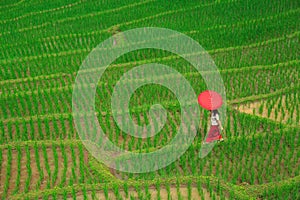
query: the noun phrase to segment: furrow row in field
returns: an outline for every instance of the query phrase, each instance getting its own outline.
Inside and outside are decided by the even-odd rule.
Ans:
[[[166,16],[167,15],[172,13],[173,12],[170,13],[167,11],[159,9],[152,10],[155,12],[151,14],[154,14],[147,17],[144,17],[144,15],[139,17],[134,16],[134,15],[129,18],[126,23],[131,23],[136,22],[137,19],[141,20],[141,19],[153,18],[151,17],[157,15],[157,12],[161,14],[158,15],[163,15],[164,12]],[[25,40],[25,44],[28,39],[33,41],[33,43],[29,45],[31,46],[35,43],[42,39],[37,40],[35,39],[41,38],[42,35],[40,33],[36,34],[36,37],[30,38],[26,38],[24,34],[19,36],[18,39],[19,40],[16,40],[16,36],[12,37],[14,38],[10,38],[14,41],[21,41],[23,47],[24,43]],[[103,33],[107,33],[112,27],[116,26],[120,26],[120,24],[112,23],[109,25],[103,25],[97,24],[96,26],[97,28],[96,29],[98,29],[98,27],[102,27],[100,30],[96,31],[98,34],[102,35]],[[10,43],[9,45],[7,41],[11,40],[8,38],[3,38],[5,42],[4,41],[4,45],[6,45],[7,44],[11,47],[11,45]],[[58,40],[54,38],[60,37],[58,36],[54,36],[56,37],[50,36],[52,37],[45,37],[48,38],[53,38],[54,40],[51,41],[55,41]],[[74,30],[71,30],[67,32],[67,35],[70,35],[70,33],[74,32]],[[85,35],[87,31],[83,32],[85,33],[80,33],[77,35],[81,35],[81,34]],[[60,33],[56,31],[55,34],[56,35],[61,35]],[[96,20],[98,19],[94,17],[93,19]],[[53,24],[49,22],[48,22],[47,24]],[[95,26],[92,30],[94,31],[95,29]],[[144,3],[138,3],[142,5]],[[31,36],[35,34],[31,33]],[[9,46],[2,46],[4,47],[8,47]],[[15,47],[19,46],[21,45],[17,45]],[[118,20],[117,23],[120,23]],[[89,20],[89,24],[91,23]],[[70,42],[69,45],[71,45],[72,46]],[[126,5],[125,8],[127,8]],[[176,12],[176,10],[173,11]],[[101,41],[97,42],[99,43]],[[106,12],[108,11],[103,11]],[[126,22],[122,23],[123,24]],[[66,26],[68,25],[67,23]],[[81,32],[83,31],[78,31]],[[66,34],[64,34],[65,35],[66,37]],[[99,36],[98,39],[99,40]]]
[[[30,31],[34,30],[38,30],[42,28],[45,28],[53,24],[57,24],[69,22],[79,20],[86,18],[91,18],[93,17],[102,15],[119,11],[123,9],[125,9],[137,6],[146,4],[150,2],[154,2],[156,0],[146,0],[148,1],[133,4],[114,9],[102,11],[97,13],[92,13],[75,17],[71,17],[63,19],[59,19],[55,21],[48,22],[33,26],[25,27],[12,32],[13,31],[5,32],[1,33],[0,36],[8,35],[17,32],[21,33]],[[196,9],[200,7],[210,6],[216,4],[214,3],[210,3],[202,5],[201,5],[195,8],[196,7],[186,9],[182,9],[170,11],[168,11],[155,15],[143,18],[145,19],[159,17],[164,15],[173,14],[175,13],[187,11],[192,9]],[[230,0],[227,2],[231,3],[237,0]],[[132,22],[141,21],[137,19],[132,21]]]
[[[237,109],[241,112],[245,112],[245,113],[257,115],[272,119],[283,123],[294,124],[296,125],[300,123],[300,111],[299,107],[300,103],[300,94],[295,91],[293,92],[295,93],[286,93],[286,94],[283,92],[276,96],[268,96],[267,100],[266,98],[262,100],[256,100],[251,99],[252,101],[245,100],[247,101],[247,103],[243,103],[236,106],[234,107]]]
[[[286,179],[282,181],[269,183],[266,184],[249,186],[247,188],[247,192],[249,195],[256,196],[259,198],[266,199],[298,199],[300,198],[299,193],[300,177],[299,175],[297,176],[292,178]]]
[[[60,47],[59,51],[63,51],[67,49],[64,48],[82,48],[87,46],[86,45],[90,46],[94,46],[101,41],[98,39],[93,39],[87,40],[91,42],[95,40],[95,44],[87,44],[80,42],[75,43],[70,47],[70,45],[75,38],[77,41],[82,38],[90,37],[95,38],[99,38],[104,33],[101,31],[93,31],[95,32],[78,34],[73,34],[71,38],[56,38],[54,44],[53,39],[46,41],[40,41],[36,44],[27,44],[26,43],[12,45],[11,43],[3,45],[0,49],[4,52],[3,58],[14,57],[20,57],[25,55],[19,55],[23,52],[27,57],[31,53],[37,54],[46,53],[50,53],[54,51],[58,51],[58,46]],[[231,24],[215,25],[211,27],[204,27],[200,30],[184,31],[183,33],[187,34],[193,37],[198,34],[203,34],[206,32],[221,30],[230,30],[243,27],[244,28],[248,26],[252,26],[256,24],[262,23],[266,23],[268,21],[277,20],[283,17],[287,17],[298,13],[300,9],[295,9],[291,10],[270,16],[247,20]],[[47,44],[47,48],[42,48],[42,47]],[[21,50],[26,48],[25,53]],[[70,40],[69,42],[66,40]]]
[[[198,184],[200,183],[192,180],[196,178],[190,178],[190,182],[193,182],[192,186],[185,184],[181,184],[173,185],[169,183],[160,185],[159,187],[155,186],[139,184],[135,186],[125,186],[104,188],[97,185],[89,185],[86,187],[82,185],[72,191],[65,188],[57,193],[53,190],[48,192],[49,194],[32,195],[34,197],[55,198],[59,198],[74,199],[74,195],[78,199],[116,199],[121,197],[123,199],[153,199],[158,198],[165,199],[169,198],[174,199],[182,198],[186,199],[190,198],[201,199],[228,199],[228,198],[253,200],[258,198],[275,199],[299,199],[298,189],[299,181],[299,176],[288,179],[284,181],[277,182],[270,184],[263,184],[255,187],[255,190],[250,195],[248,190],[249,186],[245,185],[238,186],[221,183],[222,189],[228,188],[232,189],[236,194],[232,191],[232,196],[222,193],[216,192],[211,189],[207,189],[205,180],[203,184]],[[115,192],[117,188],[120,192]],[[26,197],[31,197],[31,194]],[[223,185],[229,185],[226,187]],[[197,193],[199,193],[199,197]]]
[[[12,118],[1,121],[1,142],[3,143],[16,140],[32,140],[57,139],[78,138],[75,128],[72,115],[71,113],[55,113],[51,114],[17,118]],[[226,120],[223,121],[226,128],[227,135],[230,136],[246,135],[252,132],[257,132],[266,131],[272,128],[281,127],[282,125],[271,120],[249,115],[235,111],[228,111]],[[129,137],[117,127],[110,113],[103,112],[99,113],[98,111],[97,116],[103,130],[108,133],[110,138],[120,144],[118,145],[128,147],[128,141],[131,140],[131,148],[137,141],[133,138]],[[178,122],[180,114],[179,112],[181,108],[177,102],[172,101],[170,102],[164,102],[160,104],[171,113],[174,113],[168,119],[167,124],[171,123],[164,128],[162,134],[153,140],[145,141],[147,146],[148,146],[154,143],[163,143],[168,141],[171,133],[175,133],[178,126]],[[147,105],[137,106],[130,109],[130,113],[136,123],[141,124],[149,122],[150,117],[148,112],[151,106],[146,104]],[[207,132],[207,113],[201,110],[201,117],[199,133],[203,134]],[[251,126],[247,123],[251,120]]]
[[[109,180],[101,179],[104,177],[97,177],[90,174],[93,171],[89,168],[88,161],[89,163],[88,153],[80,143],[77,144],[71,143],[67,145],[62,142],[51,142],[51,144],[37,143],[32,142],[32,145],[23,144],[22,146],[17,145],[13,147],[9,145],[5,148],[1,148],[0,153],[3,160],[0,163],[1,167],[0,172],[0,181],[4,184],[1,184],[0,188],[2,192],[0,195],[1,197],[10,199],[10,196],[20,193],[27,193],[31,191],[36,191],[58,187],[70,186],[79,183],[103,183]]]
[[[181,156],[179,160],[164,168],[153,173],[135,174],[125,173],[119,172],[130,179],[152,179],[155,177],[171,177],[174,173],[186,175],[192,175],[196,174],[207,175],[213,175],[231,183],[236,184],[247,183],[247,185],[260,184],[283,180],[287,178],[291,178],[299,175],[299,170],[300,166],[299,159],[298,147],[300,140],[299,136],[300,132],[298,127],[298,129],[291,128],[286,130],[282,129],[271,135],[269,131],[265,134],[249,137],[238,138],[234,137],[226,139],[224,142],[216,144],[216,145],[212,150],[207,146],[203,145],[201,154],[206,152],[204,151],[209,151],[208,155],[200,160],[198,156],[200,149],[192,146]],[[272,134],[275,130],[270,130]],[[157,160],[157,162],[162,162],[162,160]]]
[[[265,61],[258,58],[261,57],[267,57],[273,50],[275,48],[279,50],[290,49],[293,40],[288,40],[289,42],[284,41],[284,37],[281,37],[266,41],[263,43],[258,43],[250,44],[250,49],[247,47],[236,47],[236,50],[217,49],[221,53],[211,54],[212,58],[214,59],[216,64],[221,70],[240,67],[244,70],[245,68],[242,67],[256,63],[261,63],[261,65],[270,65],[268,60]],[[74,73],[60,73],[23,78],[0,81],[1,89],[2,87],[1,93],[5,96],[11,93],[20,93],[17,91],[33,91],[42,89],[46,89],[50,87],[55,88],[69,85],[73,83],[78,72]],[[189,72],[188,68],[184,67],[188,63],[182,62],[180,58],[172,58],[175,56],[165,56],[167,57],[149,59],[133,62],[132,61],[118,64],[113,63],[108,69],[108,79],[118,79],[119,76],[110,76],[113,74],[123,74],[125,71],[142,64],[157,62],[168,65],[171,65],[184,74]],[[297,52],[291,51],[291,53],[284,51],[280,55],[295,55],[297,58]],[[98,68],[85,71],[87,74],[97,72]],[[286,62],[296,66],[297,64],[298,60]],[[234,60],[230,58],[227,62],[228,57],[228,53],[231,53],[230,57],[239,58]],[[293,35],[292,33],[289,37],[297,36],[300,32],[297,32]],[[277,60],[272,59],[271,63],[277,63]],[[266,45],[264,49],[259,45]],[[262,51],[257,51],[258,46]],[[174,62],[178,63],[178,65],[174,66]],[[223,65],[227,67],[222,69]],[[257,67],[252,66],[254,70]],[[297,44],[296,40],[294,44]],[[283,44],[285,48],[282,48]],[[282,60],[279,57],[278,60]],[[254,56],[255,59],[251,58]],[[281,41],[283,40],[281,45]]]
[[[52,198],[65,198],[70,199],[78,197],[80,199],[98,199],[99,197],[102,199],[149,199],[170,198],[174,196],[177,198],[183,198],[185,199],[194,197],[199,198],[216,199],[220,199],[220,195],[224,199],[237,195],[241,200],[251,199],[243,190],[229,183],[226,183],[214,177],[206,176],[179,176],[176,178],[167,178],[142,181],[138,181],[132,180],[127,183],[95,184],[77,184],[72,188],[67,187],[41,191],[28,193],[25,197],[32,198]],[[24,197],[20,195],[13,197],[13,199],[19,199]]]
[[[117,186],[112,183],[107,185],[102,184],[95,185],[89,189],[97,188],[105,193],[111,188],[128,189],[133,183],[136,189],[140,188],[145,183],[149,183],[146,185],[156,184],[157,188],[165,182],[172,183],[173,178],[168,175],[173,169],[181,171],[177,174],[184,179],[180,183],[188,182],[193,180],[197,180],[196,176],[201,179],[205,180],[211,176],[215,177],[213,183],[221,184],[221,188],[233,187],[237,193],[238,189],[242,186],[232,185],[235,183],[242,184],[246,189],[250,183],[262,184],[271,181],[279,181],[283,180],[281,176],[296,177],[300,175],[294,175],[293,167],[299,168],[299,163],[297,163],[297,149],[295,145],[299,139],[299,134],[296,141],[294,139],[295,135],[288,131],[279,131],[271,137],[268,133],[261,136],[253,137],[233,138],[217,145],[208,157],[204,159],[197,159],[197,148],[201,146],[193,146],[175,163],[165,168],[158,171],[158,175],[153,177],[151,174],[144,174],[136,175],[137,181],[131,181],[115,183]],[[49,195],[51,189],[36,191],[30,191],[27,197],[31,197],[43,196],[43,194]],[[61,190],[67,189],[68,194],[78,190],[78,185],[72,188],[56,188],[56,193],[64,194]],[[263,191],[264,185],[259,185],[254,187]],[[228,179],[231,181],[225,183],[217,178]],[[191,165],[196,165],[195,171],[191,172]],[[251,191],[247,192],[245,191],[244,195],[254,195]],[[249,176],[246,174],[249,170],[253,173]],[[227,173],[223,168],[230,169]],[[157,176],[163,177],[158,181]],[[284,151],[277,151],[280,147]],[[85,189],[89,188],[89,185],[85,185]],[[268,169],[266,174],[263,170]],[[209,183],[204,180],[203,184]],[[281,163],[285,164],[283,169]],[[198,171],[202,172],[200,177]],[[183,169],[186,173],[181,173]],[[115,192],[120,194],[120,190]],[[15,198],[19,197],[16,194]],[[248,152],[252,152],[250,155]],[[279,171],[282,173],[277,173]]]
[[[299,42],[299,32],[297,31],[292,34],[246,45],[227,47],[206,51],[212,56],[219,68],[227,68],[234,62],[233,67],[245,66],[250,65],[247,63],[264,64],[272,64],[278,62],[283,62],[286,60],[292,60],[297,59],[298,51],[297,42]],[[5,60],[1,60],[0,62],[6,65],[0,72],[5,77],[9,77],[13,78],[30,76],[34,77],[29,79],[33,79],[41,74],[53,74],[53,71],[68,73],[76,73],[84,58],[90,49],[78,49],[64,52],[25,57],[17,59]],[[177,59],[180,62],[180,57],[177,55],[169,55],[163,52],[155,52],[153,53],[158,54],[154,59],[150,50],[146,50],[141,52],[143,57],[137,57],[135,52],[122,56],[118,62],[113,64],[111,68],[119,67],[123,68],[127,66],[152,62],[172,62]],[[269,58],[273,50],[277,50],[282,52],[275,57]],[[228,54],[229,53],[235,54],[231,56],[238,56],[240,60],[229,59]],[[12,82],[16,80],[2,80],[0,84]],[[178,63],[178,69],[182,68],[183,62]],[[205,52],[196,52],[192,55],[200,55]],[[41,78],[48,75],[39,76]],[[267,55],[263,57],[264,53]],[[61,68],[62,65],[66,67]],[[51,73],[49,70],[52,68]],[[18,81],[23,79],[19,78]],[[39,66],[45,66],[42,68]]]
[[[0,20],[0,25],[5,24],[7,24],[9,22],[13,22],[20,21],[20,20],[25,18],[39,15],[49,13],[60,11],[58,12],[65,12],[67,8],[68,9],[72,9],[76,6],[82,6],[83,3],[87,2],[87,0],[79,0],[79,1],[58,7],[50,9],[39,11],[32,12],[26,13],[17,17],[12,18],[3,20]]]
[[[18,2],[6,5],[4,5],[0,6],[0,9],[9,9],[9,7],[15,7],[23,3],[24,3],[25,0],[22,0],[18,1]]]
[[[66,1],[56,2],[52,1],[45,3],[48,6],[42,6],[39,2],[33,3],[35,2],[28,3],[23,6],[23,9],[13,8],[17,11],[14,12],[8,11],[4,14],[6,14],[0,22],[5,25],[4,27],[6,31],[17,31],[20,29],[45,23],[54,22],[60,19],[67,19],[71,17],[75,18],[79,16],[84,16],[88,15],[92,13],[100,13],[106,10],[116,9],[124,5],[129,5],[137,1],[127,0],[119,3],[115,2],[107,2],[103,0],[96,1],[76,0],[68,0]],[[19,23],[8,23],[16,21]],[[86,9],[81,9],[84,7]]]
[[[67,92],[72,90],[74,86],[73,81],[75,79],[75,75],[60,74],[58,75],[48,76],[42,77],[47,84],[41,81],[36,82],[36,80],[41,80],[40,77],[33,78],[26,83],[26,85],[20,85],[16,82],[4,81],[5,83],[2,85],[3,89],[0,96],[1,99],[6,99],[12,97],[22,97],[30,95],[36,95],[44,93],[55,92]],[[234,73],[245,73],[250,72],[256,70],[274,70],[274,68],[284,68],[289,67],[296,68],[299,64],[300,60],[292,60],[287,62],[270,65],[264,65],[252,66],[237,68],[222,69],[218,71],[221,75],[221,76],[227,73],[233,74]],[[198,72],[190,72],[182,73],[181,75],[188,78],[190,77],[199,78],[203,75],[215,74],[217,72],[211,71],[204,71],[200,73]],[[154,78],[158,80],[168,78],[178,78],[178,75],[163,75]],[[108,85],[107,81],[102,81],[100,80],[96,86]],[[87,70],[84,72],[80,72],[88,74],[96,72],[97,71]],[[134,79],[134,81],[142,81],[145,79]],[[136,65],[142,64],[141,62],[137,62]],[[82,87],[90,87],[88,84]],[[132,80],[128,80],[128,83],[132,82]],[[111,67],[115,67],[119,65],[114,65]],[[11,88],[7,88],[8,84]],[[55,83],[57,85],[51,85]],[[125,63],[123,66],[126,67]],[[62,87],[59,85],[64,85]],[[45,88],[43,87],[45,84]],[[151,63],[151,61],[148,62]]]
[[[34,11],[37,12],[45,10],[58,8],[58,7],[66,5],[69,3],[74,3],[79,1],[77,0],[66,0],[58,2],[47,0],[45,0],[42,4],[37,0],[27,0],[25,4],[21,6],[17,6],[9,9],[6,9],[0,12],[6,15],[3,16],[3,20],[12,18],[12,16],[17,17],[27,13],[30,13]]]
[[[274,92],[280,93],[287,88],[295,89],[299,87],[299,72],[298,68],[299,62],[291,62],[289,63],[283,63],[270,67],[247,68],[246,70],[234,70],[222,71],[221,74],[225,88],[227,99],[232,100],[254,95],[262,95]],[[20,92],[16,95],[3,96],[0,112],[3,120],[11,118],[19,118],[40,115],[50,115],[56,113],[70,113],[72,108],[72,98],[73,86],[66,86],[64,87],[60,87],[38,90],[34,92]],[[151,87],[145,92],[147,88],[141,88],[137,90],[131,98],[131,105],[151,104],[151,102],[172,101],[176,98],[168,89],[161,87]],[[98,85],[96,93],[96,110],[100,112],[109,112],[111,108],[111,94],[114,88],[114,83],[106,84],[103,83]],[[195,92],[197,94],[206,89],[206,85],[200,74],[188,73],[183,76],[188,80]],[[170,80],[176,80],[176,76],[170,74],[170,76],[160,76],[156,77],[155,81],[160,81],[166,78],[173,78]],[[92,84],[80,84],[81,88],[91,89]],[[146,80],[136,78],[134,83],[138,81],[144,82]],[[203,73],[205,76],[210,77],[210,73]],[[211,78],[215,77],[216,73],[211,73]],[[243,77],[242,81],[240,81],[235,77]],[[257,81],[256,77],[260,78],[259,82]],[[160,92],[160,96],[156,96],[158,92]],[[290,82],[284,81],[288,78]],[[129,80],[128,85],[131,85]]]

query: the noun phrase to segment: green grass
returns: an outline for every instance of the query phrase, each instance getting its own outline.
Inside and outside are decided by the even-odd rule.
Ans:
[[[299,89],[300,85],[299,68],[299,2],[294,0],[264,1],[256,0],[252,1],[232,0],[173,1],[151,0],[141,2],[134,0],[91,1],[81,0],[46,1],[12,1],[2,0],[0,4],[0,180],[0,199],[65,199],[69,198],[96,199],[194,199],[297,199],[299,188],[300,157],[299,150]],[[225,86],[227,103],[226,119],[222,119],[225,130],[225,141],[217,144],[205,158],[200,159],[198,155],[208,128],[208,112],[200,108],[201,119],[197,127],[183,124],[189,130],[197,128],[197,134],[191,145],[183,155],[174,162],[164,168],[149,173],[133,174],[111,169],[98,161],[89,153],[81,141],[73,121],[72,110],[72,93],[77,73],[86,56],[100,43],[111,36],[109,30],[116,25],[123,31],[141,27],[158,27],[169,28],[185,34],[197,41],[211,56],[219,70]],[[123,74],[140,65],[155,62],[169,66],[178,71],[192,86],[196,94],[207,89],[203,78],[186,60],[170,52],[154,49],[141,49],[122,55],[111,64],[98,82],[95,103],[98,120],[107,137],[116,145],[127,150],[137,152],[152,152],[164,147],[174,138],[181,123],[180,117],[181,111],[180,104],[175,95],[166,88],[158,85],[148,85],[140,88],[132,95],[129,106],[131,116],[138,125],[149,125],[149,110],[152,104],[160,103],[168,112],[166,125],[154,137],[142,139],[131,136],[120,129],[114,120],[111,111],[111,94],[115,85]],[[157,76],[157,80],[172,79],[176,76]],[[260,105],[249,112],[244,110],[255,104]],[[88,69],[85,74],[95,73],[98,69]],[[92,130],[93,126],[88,125],[80,128]],[[120,160],[127,158],[120,156]]]

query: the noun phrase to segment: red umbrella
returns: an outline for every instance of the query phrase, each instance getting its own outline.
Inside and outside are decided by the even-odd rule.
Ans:
[[[202,107],[208,110],[213,110],[217,109],[222,106],[222,98],[220,94],[214,91],[210,90],[207,90],[203,92],[198,96],[198,102],[200,105]]]

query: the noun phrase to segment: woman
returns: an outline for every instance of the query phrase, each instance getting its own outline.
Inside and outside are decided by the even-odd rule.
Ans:
[[[220,133],[223,129],[222,125],[220,121],[220,118],[218,110],[215,110],[211,111],[210,109],[211,122],[211,126],[207,137],[205,141],[207,143],[209,143],[215,141],[223,141],[223,139],[221,133]]]
[[[125,38],[124,34],[122,34],[120,28],[119,26],[114,26],[109,30],[107,31],[110,32],[112,34],[113,38],[113,46],[124,44],[125,40]],[[118,38],[116,35],[119,33],[121,33],[121,34],[118,35]]]

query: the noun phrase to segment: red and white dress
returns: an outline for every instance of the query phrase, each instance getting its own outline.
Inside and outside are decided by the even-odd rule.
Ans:
[[[218,122],[219,118],[219,114],[215,114],[214,116],[212,112],[211,119],[211,125],[208,135],[206,139],[206,142],[211,142],[213,141],[222,139],[222,136],[219,129],[219,125]]]

